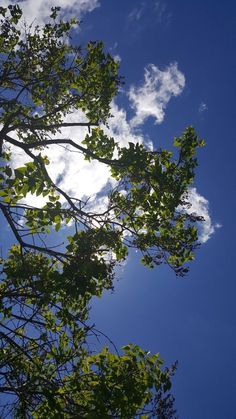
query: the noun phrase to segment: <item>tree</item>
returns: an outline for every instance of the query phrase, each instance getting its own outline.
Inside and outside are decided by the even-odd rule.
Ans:
[[[65,418],[148,417],[169,418],[175,415],[173,399],[169,393],[171,376],[175,368],[162,370],[163,361],[134,345],[124,346],[122,355],[106,347],[95,353],[91,350],[91,343],[99,334],[94,325],[89,324],[89,302],[93,296],[101,296],[104,289],[112,289],[115,265],[128,256],[128,249],[134,247],[142,253],[142,262],[149,267],[166,263],[179,275],[184,275],[188,270],[186,263],[194,258],[194,249],[198,246],[195,222],[202,218],[189,212],[188,189],[194,178],[196,148],[202,145],[191,126],[173,144],[180,150],[176,160],[168,150],[151,151],[141,144],[129,143],[129,147],[122,147],[103,131],[110,113],[110,104],[122,80],[118,74],[118,65],[110,55],[105,52],[102,42],[91,42],[84,48],[73,45],[70,34],[77,21],[64,22],[58,18],[59,8],[52,8],[49,22],[43,27],[28,27],[22,24],[22,11],[18,5],[1,8],[0,59],[0,113],[1,173],[0,209],[14,236],[16,242],[9,251],[9,255],[1,260],[0,304],[1,308],[0,349],[1,356],[0,392],[8,398],[3,411],[3,416]],[[102,211],[89,207],[86,201],[70,195],[50,178],[47,167],[51,163],[45,153],[47,148],[57,144],[80,152],[88,162],[95,161],[108,167],[115,187],[109,191],[106,210]],[[62,248],[48,245],[47,235],[67,224],[75,228]],[[87,127],[88,132],[82,142],[71,138],[63,138],[63,129],[68,126]],[[29,158],[22,167],[13,167],[11,154],[13,150],[18,150]],[[46,197],[43,207],[30,206],[25,199],[30,194]],[[82,121],[68,122],[65,117],[79,109],[83,115]]]

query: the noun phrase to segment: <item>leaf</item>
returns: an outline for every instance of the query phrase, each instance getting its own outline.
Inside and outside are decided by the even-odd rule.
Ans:
[[[10,177],[12,176],[12,168],[11,170],[10,166],[6,166],[4,170],[7,176]]]

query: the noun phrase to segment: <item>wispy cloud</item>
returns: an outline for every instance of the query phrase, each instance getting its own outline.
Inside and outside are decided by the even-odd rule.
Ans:
[[[198,109],[199,113],[200,113],[204,112],[208,110],[208,108],[206,104],[207,103],[201,102],[201,104],[200,104]]]
[[[10,0],[1,0],[1,6],[5,7],[13,3],[18,3],[22,9],[24,13],[24,17],[28,25],[34,21],[38,24],[42,24],[46,22],[49,16],[51,7],[59,6],[62,10],[63,14],[67,17],[75,17],[79,18],[86,13],[92,11],[100,5],[99,0],[36,0],[23,0],[19,2]]]
[[[144,77],[144,81],[142,85],[137,87],[132,85],[128,93],[131,105],[135,112],[135,115],[131,121],[131,126],[137,126],[143,124],[148,117],[152,116],[155,120],[156,123],[161,123],[164,119],[166,107],[172,96],[177,96],[182,92],[185,85],[185,78],[182,72],[179,71],[176,63],[172,63],[163,71],[153,64],[148,65],[145,69]]]
[[[168,9],[167,3],[163,1],[159,0],[154,2],[154,12],[156,13],[157,17],[159,23],[165,23],[168,25],[170,22],[172,15],[172,14]]]
[[[138,2],[137,6],[133,8],[130,12],[127,17],[127,21],[128,25],[137,26],[144,31],[144,26],[146,29],[146,25],[154,24],[158,23],[159,24],[169,25],[172,15],[170,11],[166,2],[162,0],[156,1],[149,1],[151,2],[146,1]],[[142,27],[140,27],[140,20],[142,20]]]
[[[136,7],[129,13],[128,18],[128,22],[136,22],[140,20],[144,13],[145,9],[145,3],[140,3],[142,4],[138,7]]]

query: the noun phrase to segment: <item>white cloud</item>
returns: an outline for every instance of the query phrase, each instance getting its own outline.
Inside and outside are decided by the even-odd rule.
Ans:
[[[14,1],[22,8],[26,22],[29,24],[34,21],[40,25],[46,22],[50,13],[51,7],[59,6],[62,10],[63,14],[67,17],[74,17],[79,18],[87,12],[91,12],[100,5],[99,0],[24,0],[20,2]],[[1,6],[6,7],[14,2],[11,0],[1,0]]]
[[[191,204],[191,208],[187,211],[190,213],[195,213],[198,215],[203,217],[205,221],[201,223],[199,223],[199,240],[202,244],[209,240],[217,228],[221,228],[223,226],[222,225],[218,223],[214,224],[211,219],[209,211],[209,201],[197,192],[196,188],[190,188],[189,193],[189,200]]]
[[[123,108],[119,108],[115,102],[112,103],[111,113],[113,117],[109,119],[108,123],[109,127],[108,133],[112,136],[114,136],[115,140],[118,141],[121,146],[125,146],[128,145],[128,142],[141,143],[145,142],[147,144],[148,140],[144,138],[142,133],[137,133],[133,128],[129,121],[127,120],[127,116],[126,112]]]
[[[128,95],[132,106],[135,112],[135,115],[131,121],[131,125],[134,127],[143,124],[147,118],[151,116],[155,118],[155,123],[161,123],[164,119],[166,107],[172,96],[177,96],[182,92],[185,85],[185,76],[179,71],[176,63],[172,63],[163,71],[153,64],[148,65],[145,69],[144,78],[144,82],[140,87],[131,86]]]
[[[82,154],[74,150],[70,147],[65,148],[57,145],[52,145],[46,149],[42,154],[47,155],[50,161],[50,165],[47,168],[49,174],[53,181],[57,182],[58,186],[72,196],[81,199],[95,196],[106,184],[109,178],[109,170],[106,166],[95,161],[89,162],[85,161]],[[86,128],[80,127],[71,127],[67,128],[63,128],[61,134],[57,135],[56,138],[68,138],[72,139],[77,143],[81,143],[87,133]],[[19,154],[19,150],[18,152],[13,154],[13,167],[24,165],[23,164],[30,159],[23,154]],[[27,203],[31,205],[41,205],[45,202],[45,198],[28,195],[27,198]],[[85,119],[81,112],[75,112],[66,119],[66,122],[77,122]],[[60,201],[63,202],[63,197]]]

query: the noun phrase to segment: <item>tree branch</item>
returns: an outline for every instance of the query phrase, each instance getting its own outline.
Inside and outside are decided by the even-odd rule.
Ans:
[[[109,159],[102,158],[98,156],[86,148],[76,143],[72,140],[68,139],[59,139],[43,140],[39,142],[38,141],[27,144],[20,141],[18,141],[12,138],[8,135],[5,135],[5,139],[12,144],[16,146],[22,148],[27,154],[27,151],[36,147],[37,147],[56,144],[68,144],[77,149],[82,153],[98,161],[108,165],[111,166],[120,166],[122,165],[120,161],[116,159],[113,160]]]
[[[74,122],[70,123],[61,123],[45,125],[43,124],[32,123],[32,125],[25,123],[18,124],[11,127],[10,126],[10,130],[15,129],[28,129],[32,131],[37,130],[49,130],[58,129],[66,127],[89,127],[96,126],[100,125],[96,122],[92,123],[88,122]]]

